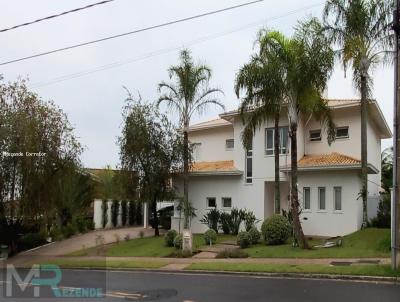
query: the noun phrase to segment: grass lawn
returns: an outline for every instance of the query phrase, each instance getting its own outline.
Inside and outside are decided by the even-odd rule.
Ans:
[[[184,269],[189,270],[200,270],[223,271],[248,272],[282,273],[301,273],[308,274],[306,273],[322,274],[351,275],[378,276],[396,277],[400,277],[400,273],[394,273],[389,265],[367,265],[345,266],[310,265],[296,265],[278,264],[230,263],[195,263]]]
[[[46,260],[43,261],[39,264],[54,264],[59,266],[63,268],[81,267],[90,268],[159,268],[166,265],[166,263],[161,261],[135,261],[131,260],[127,261],[111,260],[91,260],[69,259],[55,259],[50,261]]]
[[[294,248],[289,244],[274,246],[268,246],[262,243],[256,245],[244,250],[250,255],[248,256],[255,258],[363,258],[386,257],[390,257],[390,229],[382,229],[368,228],[343,237],[343,243],[342,247],[326,248],[321,248],[309,250],[303,250],[299,248]],[[310,246],[322,243],[322,241],[314,240],[310,242]]]
[[[106,256],[115,257],[169,257],[176,249],[173,247],[168,247],[165,245],[164,236],[158,237],[150,237],[134,239],[127,241],[122,241],[119,243],[105,246]],[[67,255],[68,256],[83,256],[96,255],[96,247],[87,249],[76,251]],[[202,234],[195,234],[193,242],[194,250],[196,250],[205,245],[204,239]],[[236,240],[236,236],[220,234],[218,236],[217,243],[230,240]]]

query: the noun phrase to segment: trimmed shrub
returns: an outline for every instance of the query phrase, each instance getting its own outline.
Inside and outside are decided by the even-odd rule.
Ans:
[[[250,243],[253,244],[257,244],[261,237],[261,233],[259,232],[255,226],[254,226],[250,228],[248,232],[250,239]]]
[[[49,231],[49,235],[52,239],[52,241],[62,240],[63,239],[63,235],[62,230],[55,224],[51,226]]]
[[[105,228],[108,222],[108,214],[107,216],[108,210],[108,204],[107,200],[103,200],[102,203],[102,227]]]
[[[111,205],[111,222],[113,227],[116,227],[118,222],[119,210],[119,202],[118,200],[114,200]]]
[[[204,239],[206,244],[209,246],[211,241],[211,244],[215,244],[217,239],[217,233],[212,229],[208,229],[204,234]]]
[[[86,230],[86,222],[84,217],[77,215],[79,216],[75,216],[73,220],[73,223],[76,229],[79,233],[84,233]]]
[[[284,244],[290,236],[291,232],[291,227],[288,219],[281,215],[275,214],[269,218],[264,221],[261,228],[263,238],[268,245],[275,245]]]
[[[237,244],[242,248],[246,248],[250,246],[250,237],[248,232],[242,231],[243,232],[239,232],[237,238]]]
[[[231,230],[231,217],[230,213],[224,212],[223,211],[220,215],[220,226],[224,234],[230,234]]]
[[[173,244],[176,249],[182,249],[182,247],[183,239],[182,234],[177,234],[179,235],[175,236],[173,243],[175,244]]]
[[[170,247],[174,246],[174,240],[177,235],[177,232],[174,230],[169,230],[165,235],[165,242],[166,246]]]
[[[128,212],[127,203],[126,201],[122,201],[121,204],[121,218],[122,226],[123,226],[127,225],[128,217],[127,218]]]
[[[78,232],[75,225],[71,223],[68,223],[67,225],[62,228],[62,231],[64,238],[69,238]]]
[[[248,258],[249,254],[244,251],[240,249],[225,249],[217,254],[216,257],[217,258]]]
[[[86,219],[85,223],[86,225],[86,230],[94,230],[95,226],[94,221],[91,219]]]

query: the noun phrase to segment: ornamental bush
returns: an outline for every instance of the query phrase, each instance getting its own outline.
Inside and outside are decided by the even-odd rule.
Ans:
[[[285,243],[289,237],[291,233],[291,227],[288,219],[281,215],[275,214],[269,218],[264,221],[262,225],[261,230],[263,238],[268,245],[277,245]]]
[[[250,243],[253,244],[257,244],[261,237],[261,235],[260,233],[255,226],[254,226],[250,228],[248,232],[250,239]]]
[[[204,239],[206,244],[209,246],[211,241],[211,244],[215,244],[217,239],[217,233],[212,229],[208,229],[204,234]]]
[[[250,237],[248,232],[242,231],[243,232],[239,232],[237,238],[237,244],[242,248],[246,248],[250,246]]]
[[[174,246],[174,240],[177,235],[177,232],[174,230],[169,230],[165,235],[165,242],[166,246],[170,247]]]
[[[179,235],[176,235],[174,239],[173,244],[174,245],[176,249],[182,249],[182,247],[183,239],[182,234],[177,234]]]

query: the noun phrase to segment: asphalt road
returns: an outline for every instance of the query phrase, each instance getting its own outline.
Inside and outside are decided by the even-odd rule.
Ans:
[[[216,301],[220,302],[225,301],[230,302],[265,301],[282,302],[286,301],[307,302],[319,301],[328,302],[339,302],[351,301],[376,302],[380,301],[391,302],[400,302],[400,285],[385,283],[360,282],[344,281],[276,278],[234,275],[193,274],[189,273],[127,272],[114,272],[75,270],[63,270],[61,284],[64,291],[86,288],[95,288],[107,285],[106,297],[100,299],[66,299],[69,301],[181,301],[193,302]],[[7,282],[3,273],[0,282],[0,301],[32,301],[23,297],[22,299],[4,297]],[[47,297],[52,292],[41,287],[40,295]],[[45,301],[66,301],[65,298],[53,298]],[[19,272],[23,279],[25,272]],[[34,289],[28,286],[27,291]],[[31,299],[36,302],[38,299]]]

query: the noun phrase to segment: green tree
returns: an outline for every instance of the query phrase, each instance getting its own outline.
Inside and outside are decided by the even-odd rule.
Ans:
[[[280,146],[280,138],[279,123],[282,105],[284,101],[284,70],[283,65],[276,60],[271,60],[271,52],[260,52],[251,57],[250,62],[241,67],[236,77],[235,86],[235,91],[238,98],[242,90],[246,93],[242,100],[240,107],[241,116],[245,126],[242,135],[242,142],[246,149],[250,149],[255,131],[261,127],[268,119],[274,119],[274,151],[275,171],[274,188],[275,212],[280,214],[280,172],[279,168]],[[273,35],[277,32],[270,32],[260,31],[257,41],[258,47],[263,39],[263,35]]]
[[[362,188],[360,193],[363,201],[363,227],[366,227],[368,218],[367,211],[368,188],[367,135],[368,102],[371,98],[373,86],[372,70],[380,64],[389,63],[393,61],[393,54],[394,36],[391,29],[393,4],[393,0],[330,0],[326,2],[323,16],[325,29],[333,43],[339,47],[338,56],[342,62],[345,70],[350,66],[353,68],[353,82],[361,97],[361,161],[362,169],[361,176]]]
[[[316,19],[312,19],[308,21],[300,23],[293,38],[287,38],[282,34],[278,32],[270,32],[264,35],[260,42],[260,46],[261,52],[272,61],[276,61],[276,64],[280,64],[283,69],[284,95],[286,110],[288,116],[289,126],[291,161],[291,203],[293,223],[295,236],[303,248],[308,248],[308,244],[303,233],[299,215],[300,211],[297,184],[298,180],[297,153],[297,134],[298,124],[301,116],[312,116],[321,122],[327,132],[329,144],[334,138],[334,125],[332,121],[329,108],[326,102],[321,95],[325,88],[333,66],[334,53],[327,42],[326,38],[321,32],[322,27]]]
[[[209,88],[209,83],[211,76],[211,70],[208,66],[200,64],[195,64],[188,50],[183,50],[180,54],[180,65],[170,67],[168,71],[170,79],[175,81],[172,83],[161,82],[158,86],[159,92],[162,93],[158,101],[158,105],[166,101],[169,110],[179,113],[179,121],[183,131],[183,142],[184,146],[183,151],[183,200],[184,228],[188,228],[191,214],[191,205],[188,197],[189,169],[191,154],[189,146],[188,131],[192,116],[196,113],[200,114],[205,111],[208,105],[212,104],[224,109],[224,105],[214,96],[218,93],[222,93],[221,89],[213,88]]]
[[[174,197],[173,190],[169,184],[169,181],[174,173],[180,171],[182,166],[183,144],[181,136],[164,115],[160,114],[156,107],[150,104],[146,104],[142,103],[140,97],[137,101],[129,94],[126,105],[123,111],[123,126],[122,135],[119,139],[121,162],[122,168],[127,171],[136,171],[138,176],[138,192],[139,200],[143,202],[150,201],[151,209],[154,220],[155,236],[159,236],[157,209],[157,201],[171,200]]]

